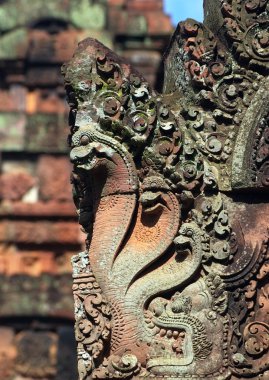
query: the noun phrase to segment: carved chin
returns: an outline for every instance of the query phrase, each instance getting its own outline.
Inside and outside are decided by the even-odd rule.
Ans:
[[[153,214],[161,211],[164,207],[165,206],[160,203],[157,203],[150,206],[144,207],[143,208],[143,212],[147,214]]]

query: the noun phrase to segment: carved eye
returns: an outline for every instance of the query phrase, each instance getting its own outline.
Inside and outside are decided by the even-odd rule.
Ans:
[[[80,144],[85,146],[85,145],[89,144],[90,141],[88,136],[86,135],[82,135],[80,139]]]

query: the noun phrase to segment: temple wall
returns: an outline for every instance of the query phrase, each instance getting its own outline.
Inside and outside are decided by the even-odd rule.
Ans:
[[[60,70],[63,63],[70,59],[78,42],[87,36],[97,38],[114,49],[129,60],[154,84],[159,70],[160,59],[172,29],[169,17],[163,14],[162,1],[142,1],[114,0],[104,1],[62,0],[58,1],[42,0],[31,2],[20,0],[1,1],[0,24],[0,127],[1,149],[0,184],[0,304],[0,379],[71,379],[76,379],[75,346],[73,332],[73,305],[70,257],[83,249],[83,238],[77,222],[77,217],[72,200],[70,177],[71,166],[69,162],[67,145],[68,127],[68,113]]]

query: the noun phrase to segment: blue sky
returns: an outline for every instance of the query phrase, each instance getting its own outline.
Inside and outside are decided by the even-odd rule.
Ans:
[[[166,13],[170,15],[172,19],[174,25],[177,25],[178,22],[183,20],[189,17],[189,18],[193,18],[197,20],[198,21],[202,21],[203,17],[203,0],[164,0],[165,8]]]

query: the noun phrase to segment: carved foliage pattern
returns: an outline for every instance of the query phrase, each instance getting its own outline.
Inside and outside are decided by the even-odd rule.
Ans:
[[[222,11],[224,18],[224,24],[226,28],[226,32],[228,37],[232,42],[235,55],[243,65],[246,63],[252,68],[263,71],[268,70],[269,54],[268,14],[268,4],[267,0],[252,0],[248,1],[222,0]]]
[[[269,186],[269,115],[268,115],[261,119],[258,126],[256,130],[256,134],[253,146],[253,151],[251,159],[252,160],[251,164],[251,168],[253,173],[252,180],[255,185],[267,187]]]
[[[268,252],[269,254],[268,237],[261,245],[259,256],[260,265],[256,266],[256,270],[252,271],[252,278],[250,282],[244,281],[248,285],[237,288],[237,292],[232,292],[235,299],[238,311],[241,304],[241,311],[237,316],[235,320],[232,338],[231,353],[231,362],[234,374],[242,377],[247,376],[252,377],[262,373],[269,368],[268,364],[269,352],[269,342],[268,305],[268,298],[269,294],[268,281]],[[230,303],[231,312],[232,314],[233,303]]]
[[[229,162],[234,146],[234,141],[245,111],[250,104],[251,100],[259,86],[259,77],[256,73],[248,71],[236,64],[225,46],[204,25],[190,19],[179,24],[178,46],[180,51],[182,45],[184,53],[183,58],[195,92],[193,101],[198,102],[199,106],[194,106],[188,102],[183,103],[182,115],[186,121],[186,125],[191,140],[203,155],[206,155],[209,161],[217,166],[220,172],[222,187],[226,187],[229,176],[229,163],[223,170],[223,163]]]
[[[106,300],[102,294],[99,286],[89,266],[88,252],[83,252],[72,258],[74,283],[73,288],[75,305],[76,333],[76,339],[78,343],[78,367],[81,380],[86,379],[89,373],[98,365],[98,361],[104,350],[104,343],[109,339],[111,327],[111,315],[110,308]]]

